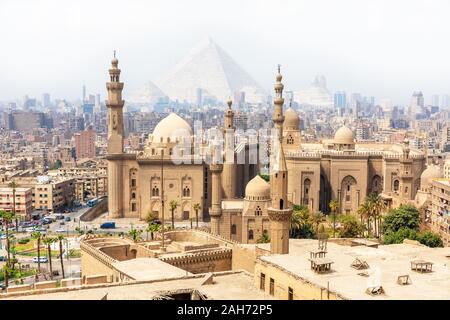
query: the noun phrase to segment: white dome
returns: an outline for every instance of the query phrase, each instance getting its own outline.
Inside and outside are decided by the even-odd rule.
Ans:
[[[285,115],[284,127],[289,130],[298,130],[299,128],[299,118],[297,112],[290,107],[286,110]]]
[[[152,141],[156,143],[161,142],[167,142],[169,137],[171,142],[175,142],[175,139],[187,136],[192,136],[192,130],[189,124],[181,117],[174,113],[170,113],[168,116],[160,121],[155,128],[152,135],[153,139]]]
[[[348,127],[344,125],[337,130],[334,137],[334,143],[341,144],[353,144],[354,142],[353,132]]]
[[[257,200],[270,199],[270,184],[258,175],[256,175],[253,179],[248,182],[245,189],[245,195],[246,199],[253,200],[256,198]]]
[[[427,188],[430,183],[431,183],[432,179],[440,178],[444,177],[443,176],[442,172],[439,166],[435,165],[430,165],[423,172],[422,171],[420,185],[421,183],[421,188]]]

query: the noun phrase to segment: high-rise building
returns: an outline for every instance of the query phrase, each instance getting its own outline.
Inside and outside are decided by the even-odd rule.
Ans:
[[[424,106],[424,97],[421,91],[415,91],[412,96],[410,106],[410,114],[413,115],[418,114],[416,113],[421,113]]]
[[[339,110],[345,109],[347,103],[346,98],[346,93],[343,91],[336,91],[334,95],[334,105],[335,109],[341,109]]]
[[[442,108],[449,108],[450,106],[450,95],[446,94],[442,96],[441,105]]]
[[[96,137],[96,132],[92,128],[88,128],[87,130],[74,134],[75,142],[75,149],[77,159],[86,158],[94,158],[96,155],[95,141]]]
[[[431,99],[431,106],[436,107],[440,106],[439,101],[439,95],[436,94],[432,96]]]
[[[86,87],[83,83],[82,92],[82,102],[86,101]]]
[[[202,95],[202,90],[201,88],[197,88],[196,91],[196,102],[197,106],[202,106],[203,102]]]
[[[50,98],[50,94],[48,93],[43,93],[42,96],[42,105],[43,107],[47,107],[50,106],[51,103]]]

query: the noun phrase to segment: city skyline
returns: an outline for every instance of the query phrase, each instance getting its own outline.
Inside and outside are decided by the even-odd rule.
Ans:
[[[448,94],[447,84],[450,65],[444,55],[448,47],[445,41],[435,41],[447,37],[449,32],[445,25],[445,14],[450,5],[446,2],[402,1],[391,4],[386,1],[369,4],[349,0],[336,3],[325,1],[314,3],[286,1],[283,5],[266,2],[247,1],[240,6],[233,2],[215,5],[202,1],[164,4],[158,1],[124,4],[117,1],[88,3],[84,1],[69,5],[48,1],[15,3],[11,1],[2,1],[0,25],[4,31],[14,24],[14,29],[4,34],[4,46],[13,49],[0,52],[1,61],[6,61],[4,75],[0,81],[0,100],[12,100],[26,95],[37,97],[48,91],[52,98],[80,98],[80,86],[85,83],[90,92],[105,94],[104,81],[105,63],[116,49],[126,71],[124,78],[128,81],[123,93],[125,97],[148,81],[154,81],[166,72],[194,46],[208,35],[220,45],[257,81],[269,92],[272,72],[278,63],[282,64],[288,90],[306,89],[317,74],[325,74],[331,91],[359,92],[364,95],[391,99],[394,104],[408,105],[413,91],[422,90],[427,104],[435,94]],[[16,16],[22,17],[20,25],[13,21]]]

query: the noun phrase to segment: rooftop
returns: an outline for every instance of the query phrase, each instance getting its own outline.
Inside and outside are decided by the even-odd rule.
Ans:
[[[311,270],[310,256],[309,252],[317,248],[318,244],[317,240],[290,239],[290,253],[285,255],[262,256],[258,259],[269,263],[311,283],[326,288],[328,281],[330,289],[345,298],[352,299],[450,299],[450,248],[430,248],[419,245],[409,244],[381,245],[377,248],[362,246],[345,246],[328,242],[326,258],[334,262],[331,266],[331,272],[318,274]],[[425,260],[433,263],[433,271],[429,273],[419,273],[412,271],[410,262],[415,260]],[[367,262],[370,268],[366,270],[369,277],[358,276],[359,271],[350,266],[356,258]],[[371,296],[365,293],[367,287],[381,285],[385,291],[384,295]],[[397,284],[397,278],[402,275],[409,275],[412,283],[404,286]],[[269,244],[259,245],[263,248]]]
[[[154,280],[162,278],[162,276],[165,278],[170,278],[181,277],[190,274],[186,271],[179,268],[175,267],[156,258],[138,258],[134,259],[128,260],[114,263],[113,266],[119,271],[131,277],[136,280]]]

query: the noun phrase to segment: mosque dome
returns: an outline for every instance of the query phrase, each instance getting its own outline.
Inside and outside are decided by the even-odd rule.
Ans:
[[[245,198],[249,200],[266,200],[270,199],[270,184],[258,175],[256,175],[253,179],[248,182],[245,189]]]
[[[299,119],[298,115],[296,111],[290,107],[286,110],[285,115],[284,127],[289,130],[298,130],[299,128]]]
[[[334,143],[341,144],[353,144],[354,142],[353,131],[352,133],[351,129],[344,125],[337,130],[334,137]]]
[[[440,178],[444,177],[443,176],[441,169],[436,165],[429,165],[426,170],[425,169],[421,175],[420,181],[421,185],[421,189],[426,188],[427,188],[429,184],[430,184],[432,179]]]
[[[188,136],[192,136],[192,130],[189,124],[182,118],[176,114],[172,112],[165,118],[160,121],[156,126],[154,130],[152,135],[153,139],[152,141],[156,143],[161,142],[168,142],[169,138],[171,143],[176,141],[174,139]]]

